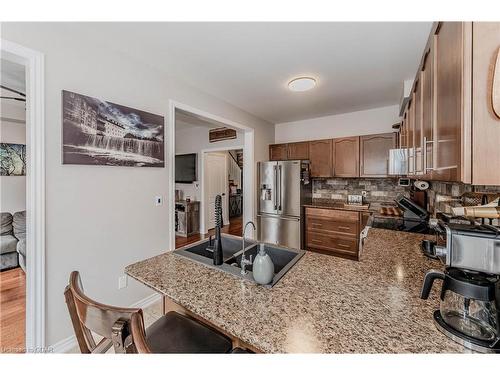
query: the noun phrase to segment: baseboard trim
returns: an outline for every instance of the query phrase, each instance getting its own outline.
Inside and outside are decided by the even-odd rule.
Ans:
[[[144,309],[161,300],[161,295],[157,293],[155,293],[131,305],[130,307],[136,308],[140,308]]]
[[[74,351],[78,345],[77,340],[75,335],[66,338],[60,341],[53,345],[49,348],[49,353],[68,353]]]
[[[51,353],[66,353],[73,352],[77,349],[78,343],[75,335],[66,338],[49,347]],[[143,299],[138,301],[129,307],[136,308],[140,308],[144,309],[161,300],[161,294],[155,293]]]

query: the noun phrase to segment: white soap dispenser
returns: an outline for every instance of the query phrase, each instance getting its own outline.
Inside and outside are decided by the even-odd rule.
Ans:
[[[254,259],[252,272],[255,281],[259,284],[265,285],[270,283],[273,279],[274,275],[274,265],[270,256],[266,253],[265,249],[265,245],[261,243],[260,245],[259,252]]]

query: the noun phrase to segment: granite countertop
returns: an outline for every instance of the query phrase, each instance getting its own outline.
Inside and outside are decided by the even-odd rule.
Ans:
[[[432,315],[439,305],[439,283],[434,288],[428,300],[421,300],[419,296],[423,278],[427,270],[441,267],[440,262],[424,257],[420,249],[420,242],[424,235],[371,228],[359,262],[311,252],[307,252],[291,270],[271,289],[264,288],[222,272],[212,269],[169,252],[125,267],[127,274],[170,298],[184,307],[265,353],[313,352],[322,353],[402,353],[467,352],[465,348],[448,339],[435,328]]]

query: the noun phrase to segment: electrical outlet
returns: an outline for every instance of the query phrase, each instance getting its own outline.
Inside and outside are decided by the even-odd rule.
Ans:
[[[119,277],[118,282],[118,289],[122,289],[127,287],[128,282],[128,278],[127,275],[123,275]]]
[[[155,199],[155,206],[162,206],[163,202],[163,200],[162,196],[156,196]]]
[[[367,196],[367,191],[362,191],[361,194],[364,198],[365,197]]]

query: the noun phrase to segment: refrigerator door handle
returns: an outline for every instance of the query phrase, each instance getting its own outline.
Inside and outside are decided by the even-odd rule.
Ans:
[[[282,166],[280,165],[278,166],[279,174],[279,184],[280,188],[279,193],[279,202],[278,211],[281,212],[282,210],[282,191],[281,187],[282,179]]]
[[[277,183],[277,165],[273,166],[274,182],[274,210],[276,211],[278,207],[277,206],[277,188],[278,190]]]

